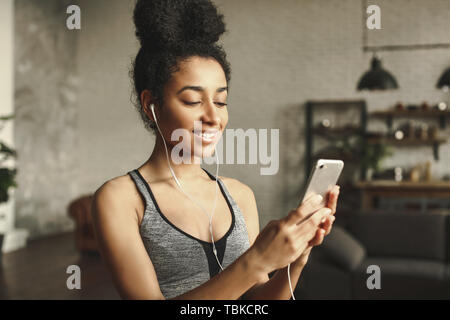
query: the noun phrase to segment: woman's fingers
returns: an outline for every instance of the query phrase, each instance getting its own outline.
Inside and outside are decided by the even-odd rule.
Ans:
[[[334,220],[335,222],[335,217],[331,215],[324,219],[316,233],[315,237],[308,243],[310,244],[308,245],[315,246],[322,244],[324,237],[328,235],[331,231]]]
[[[323,197],[319,195],[315,195],[310,197],[306,200],[297,208],[292,210],[287,216],[285,221],[289,225],[299,224],[304,220],[309,218],[315,212],[323,207],[322,200],[323,202]]]
[[[328,194],[328,196],[325,202],[326,206],[324,206],[324,200],[322,196],[318,195],[309,195],[303,203],[297,208],[292,210],[284,219],[284,223],[291,227],[295,226],[297,231],[297,241],[302,241],[309,247],[321,245],[325,236],[331,232],[332,225],[335,219],[334,214],[336,211],[337,201],[339,194],[339,186],[336,185]]]
[[[335,214],[337,205],[337,201],[339,196],[340,188],[338,185],[335,185],[328,195],[327,207],[331,209],[332,210],[332,214]]]
[[[300,224],[301,225],[296,226],[297,230],[296,231],[298,241],[304,241],[308,242],[314,238],[317,231],[320,226],[322,219],[327,216],[331,215],[331,210],[325,207],[320,209],[310,217]]]
[[[334,213],[336,212],[337,201],[339,194],[339,186],[335,186],[329,193],[327,207],[320,210],[319,211],[322,211],[322,216],[320,220],[313,238],[308,242],[308,246],[317,246],[323,243],[324,237],[328,235],[331,231],[333,223],[334,223],[335,219]],[[317,211],[316,218],[321,216]],[[317,220],[312,217],[309,220],[313,221]],[[323,211],[323,209],[329,209],[328,212]],[[313,222],[313,227],[315,222]]]
[[[325,237],[326,232],[324,229],[320,228],[316,231],[316,234],[314,238],[309,242],[309,246],[316,246],[321,245],[324,239],[324,235]]]
[[[324,229],[325,231],[325,236],[329,234],[331,231],[332,226],[334,221],[335,221],[335,216],[331,215],[322,220],[321,223],[320,228]]]

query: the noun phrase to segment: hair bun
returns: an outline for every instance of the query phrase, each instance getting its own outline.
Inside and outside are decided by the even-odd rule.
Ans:
[[[209,0],[138,0],[134,10],[134,21],[136,28],[136,34],[142,46],[148,46],[156,48],[166,48],[175,47],[181,43],[194,42],[209,44],[215,43],[225,31],[225,24],[223,20],[223,15],[218,13],[216,6]]]

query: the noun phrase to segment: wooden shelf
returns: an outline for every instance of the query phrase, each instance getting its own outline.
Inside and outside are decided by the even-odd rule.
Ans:
[[[377,204],[380,199],[385,199],[406,198],[410,200],[417,199],[450,199],[450,181],[437,180],[417,182],[406,181],[400,182],[381,180],[375,180],[373,181],[362,181],[355,183],[355,187],[360,190],[362,196],[362,200],[361,204],[362,210],[368,211],[372,211],[377,208]]]
[[[450,111],[430,110],[424,110],[421,109],[417,110],[395,110],[375,111],[369,114],[372,116],[377,117],[388,117],[392,116],[399,117],[404,117],[408,118],[409,117],[413,118],[418,117],[450,117]]]
[[[390,180],[376,180],[372,181],[360,181],[354,184],[356,187],[361,189],[376,188],[389,188],[424,189],[424,188],[431,189],[450,189],[450,181],[434,180],[430,181],[416,182],[406,181],[398,182]]]
[[[379,143],[389,144],[396,145],[415,146],[424,145],[431,145],[442,144],[447,142],[447,139],[442,138],[432,139],[410,139],[406,138],[406,139],[399,140],[392,138],[387,138],[383,137],[381,138],[369,138],[368,137],[367,142],[372,144]]]
[[[377,143],[394,145],[397,146],[420,146],[427,145],[427,146],[431,145],[433,149],[434,160],[439,160],[439,146],[447,142],[447,139],[442,138],[430,139],[411,139],[405,138],[407,139],[398,140],[394,138],[389,138],[383,137],[381,138],[367,138],[367,143],[372,144],[377,144]]]
[[[450,115],[450,111],[442,111],[434,109],[428,110],[419,109],[417,110],[393,110],[375,111],[369,114],[370,116],[375,117],[387,119],[386,120],[389,130],[392,130],[393,119],[394,117],[399,118],[435,118],[439,119],[441,129],[445,129],[446,125],[446,120]]]
[[[377,111],[370,113],[371,116],[385,119],[390,133],[392,133],[393,121],[393,117],[404,118],[435,118],[439,119],[441,129],[445,129],[446,125],[446,120],[450,115],[450,110],[442,111],[434,108],[429,110],[420,109],[414,110],[389,110]],[[382,143],[400,146],[408,146],[431,145],[433,146],[434,159],[439,160],[439,146],[442,144],[447,142],[447,139],[441,138],[422,140],[424,139],[405,139],[399,140],[392,138],[381,137],[383,138],[368,138],[367,143]]]

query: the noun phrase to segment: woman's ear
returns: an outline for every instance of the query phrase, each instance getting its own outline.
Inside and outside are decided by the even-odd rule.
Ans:
[[[152,98],[151,94],[149,90],[146,89],[142,91],[140,97],[141,106],[149,119],[154,122],[155,121],[152,113],[151,110]]]

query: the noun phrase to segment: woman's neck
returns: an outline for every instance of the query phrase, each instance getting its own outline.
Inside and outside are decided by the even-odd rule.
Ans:
[[[158,136],[156,140],[155,146],[152,153],[150,157],[142,167],[146,170],[150,171],[151,176],[158,180],[172,179],[172,175],[169,168],[166,152],[162,139]],[[183,163],[178,164],[174,163],[171,156],[172,148],[169,144],[167,147],[168,151],[168,156],[172,169],[176,176],[180,180],[186,179],[188,180],[195,177],[198,177],[198,175],[204,175],[204,173],[200,166],[200,161],[195,162],[193,156],[190,160],[190,163]]]

